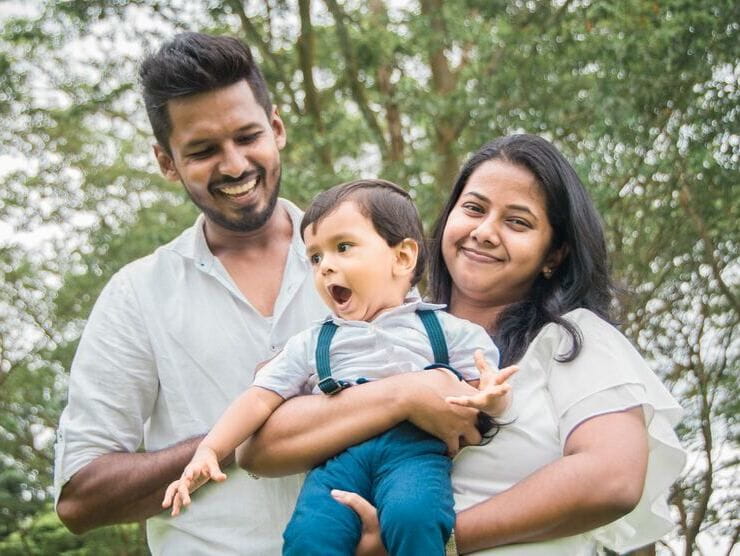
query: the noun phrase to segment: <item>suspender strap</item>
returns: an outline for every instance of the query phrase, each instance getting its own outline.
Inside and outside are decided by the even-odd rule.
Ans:
[[[332,378],[330,363],[330,351],[331,341],[338,327],[331,321],[326,321],[323,324],[318,337],[316,351],[316,361],[319,378],[318,385],[322,392],[328,395],[335,394],[350,385],[344,381],[337,381]]]
[[[449,365],[449,357],[445,337],[437,316],[435,311],[431,310],[418,310],[417,313],[423,324],[429,337],[433,351],[435,363],[440,364],[445,366]]]
[[[334,379],[331,374],[330,357],[330,348],[332,339],[338,327],[331,321],[325,321],[319,333],[315,355],[319,380],[318,385],[322,392],[329,395],[335,394],[350,386],[349,382]],[[426,368],[444,367],[449,369],[462,379],[459,372],[449,367],[449,358],[446,340],[442,329],[435,311],[431,310],[418,310],[417,313],[423,324],[431,343],[434,356],[434,364]]]

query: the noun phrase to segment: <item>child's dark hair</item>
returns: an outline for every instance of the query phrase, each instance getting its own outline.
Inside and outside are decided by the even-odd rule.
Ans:
[[[179,34],[161,46],[158,51],[147,56],[141,64],[139,72],[146,109],[155,137],[162,148],[171,155],[169,144],[172,126],[167,107],[169,100],[224,88],[245,79],[250,87],[255,99],[269,117],[273,110],[267,85],[248,47],[239,39],[223,36],[213,36],[191,32]]]
[[[317,195],[306,210],[300,228],[302,237],[307,226],[316,226],[322,219],[335,210],[344,202],[349,201],[355,202],[361,213],[369,218],[378,234],[393,248],[406,238],[413,239],[418,245],[417,262],[410,286],[416,285],[422,277],[426,268],[427,252],[422,226],[418,212],[408,193],[397,185],[383,179],[362,179],[335,186]]]

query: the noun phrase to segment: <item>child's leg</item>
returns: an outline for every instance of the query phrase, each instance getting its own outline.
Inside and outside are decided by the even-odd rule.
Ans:
[[[423,556],[443,555],[445,545],[454,524],[455,514],[450,478],[451,460],[447,457],[444,443],[418,429],[409,423],[405,423],[383,435],[387,442],[381,467],[377,475],[373,493],[378,511],[383,542],[389,554],[408,556],[414,555]]]
[[[309,473],[299,495],[293,515],[284,533],[283,554],[289,556],[342,556],[354,554],[361,532],[361,522],[354,511],[334,500],[330,493],[332,489],[348,490],[369,498],[370,494],[370,475],[367,471],[367,466],[362,460],[367,451],[364,443],[348,450],[329,460]]]

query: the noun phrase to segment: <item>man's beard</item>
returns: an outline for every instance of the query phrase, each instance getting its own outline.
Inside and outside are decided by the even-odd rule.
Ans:
[[[244,207],[236,218],[228,218],[222,212],[211,206],[205,206],[198,201],[190,192],[188,188],[185,188],[192,201],[204,214],[211,222],[225,229],[235,232],[249,232],[257,230],[264,226],[272,215],[276,206],[280,187],[281,173],[277,176],[275,185],[264,209],[260,211],[248,207]],[[259,172],[259,182],[258,187],[266,187],[266,172],[263,170]]]

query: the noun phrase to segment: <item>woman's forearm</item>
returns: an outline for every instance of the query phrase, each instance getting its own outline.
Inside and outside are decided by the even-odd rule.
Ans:
[[[318,395],[302,396],[288,401],[278,408],[258,432],[236,452],[239,465],[250,471],[263,476],[279,476],[308,470],[345,449],[379,434],[408,419],[421,428],[445,441],[454,453],[461,436],[475,443],[478,437],[474,425],[477,411],[449,404],[443,399],[447,395],[457,395],[469,392],[470,387],[445,371],[425,371],[398,375],[347,389],[334,396]]]
[[[641,408],[599,416],[582,423],[574,430],[567,442],[564,456],[539,470],[510,489],[458,514],[455,527],[458,548],[462,554],[505,544],[540,541],[582,533],[615,520],[633,509],[641,497],[647,463],[647,440]]]

